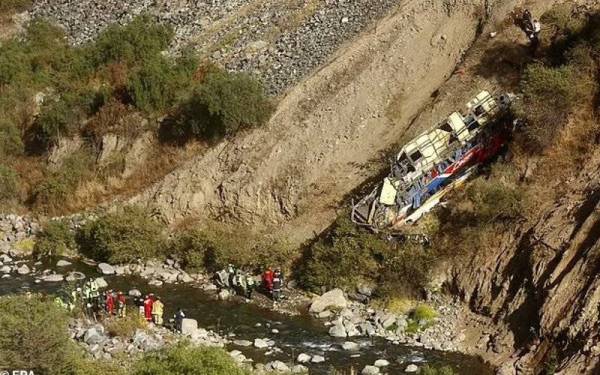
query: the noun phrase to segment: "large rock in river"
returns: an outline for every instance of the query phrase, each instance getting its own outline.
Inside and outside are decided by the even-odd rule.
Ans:
[[[182,320],[181,329],[181,333],[184,335],[192,335],[198,328],[198,324],[196,320],[194,319],[185,318]]]
[[[111,275],[116,273],[115,268],[111,265],[107,263],[99,263],[97,267],[99,272],[103,274],[104,275]]]
[[[312,303],[309,310],[312,313],[319,313],[327,309],[331,308],[344,309],[347,305],[347,301],[344,295],[344,292],[340,289],[333,289],[320,296],[315,298]]]

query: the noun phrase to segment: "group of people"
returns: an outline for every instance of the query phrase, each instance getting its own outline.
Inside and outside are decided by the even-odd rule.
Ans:
[[[232,291],[234,294],[243,296],[248,300],[252,299],[252,295],[258,284],[256,278],[251,274],[235,268],[232,264],[229,264],[226,269],[216,272],[214,279],[216,284],[219,288]],[[260,285],[265,293],[269,295],[276,302],[283,298],[282,290],[284,282],[283,277],[283,273],[277,268],[274,272],[270,266],[263,273]]]
[[[539,20],[533,18],[531,13],[527,8],[522,12],[521,16],[516,19],[518,25],[523,31],[526,35],[529,41],[531,46],[534,51],[536,50],[540,43],[539,36],[541,32],[541,24]]]
[[[121,290],[117,291],[111,290],[101,291],[97,283],[94,279],[89,279],[84,283],[82,287],[78,287],[70,291],[65,291],[56,297],[54,301],[58,305],[70,311],[74,310],[78,306],[82,307],[87,316],[96,321],[104,317],[109,317],[113,316],[121,318],[126,317],[127,305],[127,300],[125,295]],[[163,317],[165,306],[160,297],[156,296],[152,293],[142,297],[141,295],[134,297],[134,303],[138,308],[140,315],[144,317],[146,321],[159,325],[164,325]],[[176,329],[180,331],[182,322],[185,317],[184,312],[180,307],[176,312],[173,318]]]

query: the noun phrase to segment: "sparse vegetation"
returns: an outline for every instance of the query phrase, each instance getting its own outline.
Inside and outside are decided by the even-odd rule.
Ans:
[[[34,255],[38,258],[61,255],[65,254],[68,250],[72,250],[76,249],[75,235],[70,229],[66,222],[57,220],[50,220],[44,227],[41,233],[37,235],[37,239],[34,248]]]
[[[5,166],[0,164],[0,205],[3,205],[15,198],[18,194],[18,177],[15,171]]]
[[[438,367],[427,364],[420,369],[420,374],[425,375],[456,375],[456,373],[450,366],[446,366]]]
[[[126,207],[116,212],[106,214],[94,221],[87,223],[80,231],[77,236],[77,241],[83,253],[99,261],[106,261],[116,264],[133,262],[139,259],[161,258],[164,244],[164,239],[161,225],[152,218],[146,210],[136,207]]]
[[[69,318],[65,311],[49,300],[36,294],[30,297],[21,295],[0,297],[0,345],[0,362],[5,368],[26,369],[32,370],[37,373],[50,374],[61,374],[66,373],[70,366],[69,358],[76,349],[69,337],[67,327]]]
[[[109,336],[116,337],[118,336],[126,338],[133,337],[137,329],[143,329],[147,328],[147,323],[143,316],[139,314],[137,310],[132,309],[128,309],[127,313],[125,317],[113,318],[104,323]]]
[[[15,12],[23,11],[29,8],[32,4],[33,0],[3,0],[0,3],[0,14],[9,14]]]
[[[184,344],[178,344],[176,346],[153,353],[148,354],[135,365],[132,371],[133,375],[177,375],[181,374],[196,375],[249,375],[246,371],[237,366],[230,356],[223,349],[208,347],[194,347]]]
[[[41,20],[33,20],[27,27],[26,34],[3,42],[0,49],[0,162],[8,168],[32,177],[19,192],[12,191],[11,200],[44,213],[54,215],[82,208],[80,203],[105,198],[107,189],[121,189],[123,184],[115,183],[115,179],[124,178],[122,169],[113,173],[95,162],[102,136],[112,132],[126,141],[139,134],[142,128],[158,130],[158,118],[181,118],[180,127],[188,127],[187,119],[194,123],[193,128],[203,130],[197,133],[184,131],[184,137],[213,138],[217,135],[232,134],[239,129],[264,123],[270,112],[267,99],[260,83],[246,75],[231,74],[200,62],[192,52],[184,51],[178,58],[165,55],[174,34],[170,28],[156,22],[152,16],[141,15],[125,26],[111,25],[94,41],[78,47],[70,47],[62,29]],[[73,165],[59,171],[50,170],[43,157],[66,137],[82,137],[90,164],[85,166],[86,173],[77,173]],[[82,181],[99,187],[89,191],[90,197],[83,197],[87,190],[82,188]],[[2,6],[14,9],[27,1],[12,0]],[[166,154],[167,162],[177,162]]]

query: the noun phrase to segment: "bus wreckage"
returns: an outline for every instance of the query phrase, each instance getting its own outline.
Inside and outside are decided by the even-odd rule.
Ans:
[[[352,202],[351,218],[354,223],[368,227],[375,231],[384,230],[397,231],[407,225],[415,223],[426,213],[439,204],[446,194],[464,183],[475,171],[477,167],[499,153],[507,141],[512,129],[512,124],[502,120],[508,112],[513,96],[509,94],[493,95],[486,91],[482,91],[466,105],[466,116],[456,111],[440,123],[419,135],[404,146],[391,163],[391,173],[369,194],[357,203]]]

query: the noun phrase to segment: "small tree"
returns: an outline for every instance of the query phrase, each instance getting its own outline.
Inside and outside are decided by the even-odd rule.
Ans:
[[[191,135],[211,139],[215,139],[234,134],[241,129],[263,125],[269,119],[273,108],[264,91],[262,84],[247,74],[241,73],[230,73],[223,71],[209,71],[203,82],[196,88],[191,96],[181,107],[179,116],[175,122],[175,131],[180,135]]]
[[[77,240],[83,252],[94,259],[114,263],[123,263],[132,262],[138,259],[150,259],[161,256],[164,240],[160,224],[153,219],[146,210],[138,207],[126,207],[117,212],[108,214],[86,224],[77,236]]]
[[[67,327],[69,318],[66,312],[51,301],[37,295],[29,296],[0,296],[0,350],[0,362],[3,368],[24,369],[32,369],[35,373],[48,374],[59,374],[66,373],[70,365],[69,360],[72,352],[76,350],[70,339]]]
[[[70,229],[68,225],[64,221],[54,220],[50,220],[44,227],[43,231],[38,235],[34,250],[34,255],[39,258],[51,256],[62,255],[70,249],[74,249],[76,245],[74,233]]]
[[[18,197],[19,190],[18,189],[18,175],[11,169],[5,166],[0,164],[0,203],[5,203]]]

